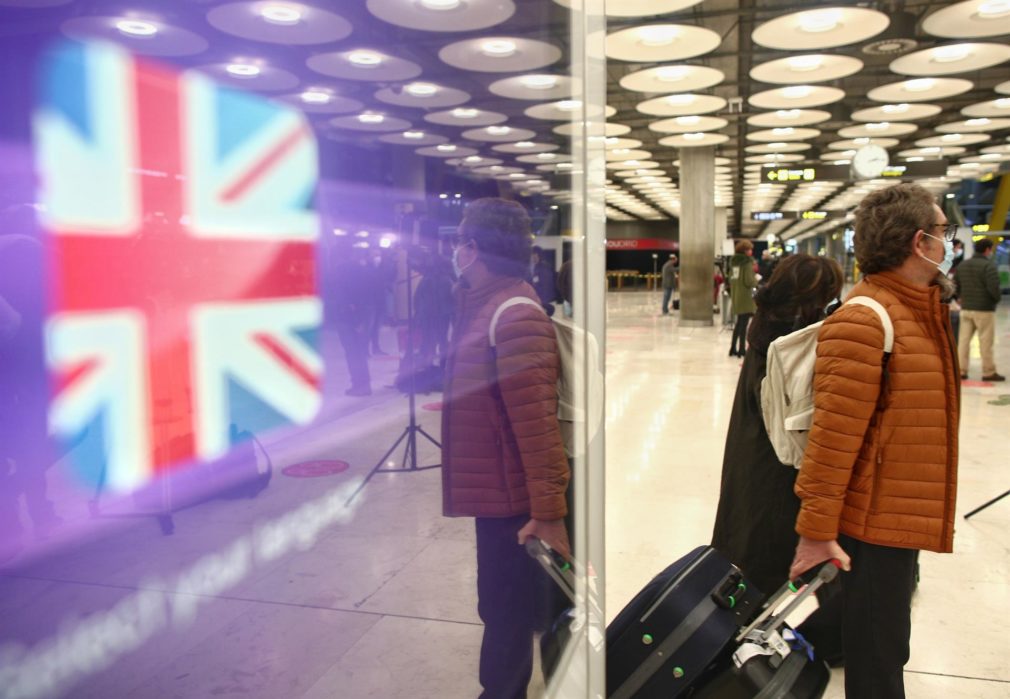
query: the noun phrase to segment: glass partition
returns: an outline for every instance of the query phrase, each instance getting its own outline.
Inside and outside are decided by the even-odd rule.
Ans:
[[[604,343],[603,136],[605,104],[602,0],[426,0],[308,1],[0,0],[0,430],[0,698],[241,695],[253,697],[467,697],[527,683],[531,696],[595,696],[603,693],[603,372]],[[529,555],[515,538],[532,532],[572,555]],[[494,311],[518,295],[532,303],[500,313],[496,345]],[[537,395],[531,418],[521,396]]]

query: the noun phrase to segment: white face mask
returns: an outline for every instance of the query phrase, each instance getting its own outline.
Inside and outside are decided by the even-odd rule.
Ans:
[[[950,271],[954,258],[953,242],[940,238],[924,232],[924,235],[939,241],[943,242],[945,252],[943,260],[938,263],[923,255],[923,258],[930,262],[938,268],[941,274],[945,275]]]
[[[458,260],[458,255],[462,245],[453,250],[452,261],[453,268],[457,278],[461,278],[466,269],[472,266],[473,261],[464,267],[461,267]]]

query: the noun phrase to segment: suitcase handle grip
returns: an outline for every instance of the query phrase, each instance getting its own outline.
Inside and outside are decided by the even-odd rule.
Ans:
[[[767,601],[765,607],[761,614],[739,633],[736,639],[738,643],[757,628],[766,637],[784,623],[787,617],[808,597],[823,585],[834,580],[841,568],[841,562],[837,559],[831,559],[818,568],[812,568],[791,581],[787,582],[773,595]],[[783,601],[791,597],[790,602],[780,611]]]
[[[791,592],[798,592],[802,587],[811,583],[815,580],[820,580],[822,585],[831,582],[837,575],[842,565],[840,559],[831,559],[818,568],[814,567],[803,573],[789,583]]]

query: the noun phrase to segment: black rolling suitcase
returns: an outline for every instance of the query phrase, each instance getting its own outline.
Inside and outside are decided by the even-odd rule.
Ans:
[[[762,609],[763,595],[747,583],[740,571],[713,548],[699,547],[667,568],[648,583],[608,626],[606,636],[607,696],[613,699],[670,699],[680,697],[695,699],[814,699],[822,695],[829,678],[827,667],[812,658],[812,648],[783,623],[785,616],[821,585],[823,576],[834,577],[834,567],[797,594],[797,582],[783,587]],[[527,547],[566,591],[573,588],[570,569],[541,543]],[[567,636],[564,614],[551,632],[560,640]],[[793,599],[781,613],[775,614],[784,599]]]

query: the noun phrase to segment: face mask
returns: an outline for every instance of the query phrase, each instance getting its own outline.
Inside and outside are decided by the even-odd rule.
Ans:
[[[453,268],[457,278],[461,278],[465,270],[472,266],[473,262],[472,262],[465,267],[461,267],[458,260],[458,252],[462,248],[458,247],[453,250],[452,261]]]
[[[943,260],[939,263],[935,262],[924,255],[922,257],[937,267],[941,274],[945,275],[950,271],[954,258],[953,243],[929,234],[923,233],[927,236],[939,240],[944,243],[944,248],[945,252]]]

